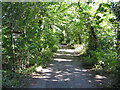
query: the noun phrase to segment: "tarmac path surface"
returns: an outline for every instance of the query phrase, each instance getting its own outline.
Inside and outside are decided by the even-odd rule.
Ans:
[[[91,76],[91,74],[85,71],[87,70],[83,69],[81,64],[80,61],[79,57],[74,53],[74,49],[69,49],[65,48],[63,49],[59,49],[55,55],[54,60],[47,66],[48,67],[42,70],[42,75],[35,76],[32,78],[36,78],[36,81],[34,81],[27,86],[25,87],[30,88],[97,88],[97,86],[92,81],[94,80],[88,76]]]

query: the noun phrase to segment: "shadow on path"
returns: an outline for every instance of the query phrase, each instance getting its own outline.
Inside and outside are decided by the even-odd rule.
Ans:
[[[93,78],[90,76],[92,76],[91,74],[86,71],[88,70],[83,69],[81,65],[79,57],[74,53],[74,49],[59,49],[55,55],[54,59],[48,66],[48,67],[42,70],[42,75],[40,74],[37,75],[37,74],[33,76],[33,80],[29,85],[23,86],[26,88],[56,88],[97,88],[96,84],[94,83],[99,83],[99,81],[107,77],[100,77],[99,75]]]

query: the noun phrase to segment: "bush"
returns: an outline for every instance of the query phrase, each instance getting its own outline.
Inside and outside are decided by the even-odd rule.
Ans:
[[[51,51],[54,52],[56,52],[57,51],[59,47],[56,45],[53,46]]]
[[[3,70],[2,74],[4,78],[2,78],[2,84],[3,88],[6,87],[18,87],[19,84],[18,77],[20,77],[20,74],[12,72],[8,70],[7,71]]]
[[[116,71],[116,66],[118,62],[117,59],[117,53],[116,52],[109,49],[107,51],[100,49],[98,49],[94,52],[96,52],[95,55],[97,59],[97,64],[103,67],[108,71],[113,71],[111,72],[115,71],[114,72]]]

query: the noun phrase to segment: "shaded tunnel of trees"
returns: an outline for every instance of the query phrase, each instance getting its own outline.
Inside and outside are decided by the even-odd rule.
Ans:
[[[3,2],[2,5],[2,41],[3,39],[2,46],[2,64],[3,72],[2,70],[3,76],[3,87],[17,87],[19,83],[17,79],[23,77],[28,74],[34,71],[34,68],[40,65],[43,66],[47,63],[51,61],[54,53],[58,50],[58,43],[65,44],[68,46],[74,47],[74,45],[80,45],[84,44],[84,51],[81,55],[85,56],[87,62],[92,64],[95,68],[101,68],[108,72],[113,73],[113,77],[117,77],[119,78],[120,74],[120,2],[102,3],[98,3],[96,2],[92,3],[88,2],[84,3],[73,3],[69,4],[65,2],[28,2],[30,3],[24,2],[11,2],[13,3],[7,2],[8,3]],[[120,83],[120,79],[117,79],[115,83]]]

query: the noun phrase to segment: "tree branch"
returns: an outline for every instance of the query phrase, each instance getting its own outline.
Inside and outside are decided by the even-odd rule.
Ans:
[[[80,0],[79,0],[78,5],[81,11],[82,10],[83,12],[83,10],[80,5]]]

